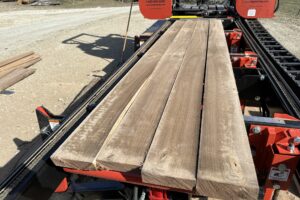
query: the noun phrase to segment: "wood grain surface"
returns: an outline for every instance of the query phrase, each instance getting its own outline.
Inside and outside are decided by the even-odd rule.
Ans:
[[[258,195],[258,184],[247,135],[243,119],[237,90],[235,80],[222,25],[221,20],[210,20],[210,26],[208,47],[205,82],[201,131],[199,154],[197,180],[196,192],[201,195],[223,199],[257,199]]]
[[[0,78],[4,77],[5,76],[11,72],[17,69],[27,68],[31,66],[41,60],[40,56],[37,54],[31,54],[25,57],[21,57],[20,59],[13,61],[12,61],[7,64],[0,67]]]
[[[0,68],[13,62],[17,62],[16,61],[21,59],[25,57],[27,57],[35,53],[32,51],[28,52],[27,52],[13,57],[2,61],[0,63]]]
[[[123,172],[137,172],[141,174],[143,182],[173,188],[194,192],[199,195],[223,199],[257,199],[258,193],[258,184],[247,135],[240,106],[239,98],[224,32],[221,20],[211,19],[199,19],[195,20],[177,20],[108,94],[102,101],[58,149],[52,156],[52,160],[57,166],[85,170],[98,170],[105,169]]]
[[[209,20],[199,20],[195,21],[196,25],[192,38],[182,65],[179,72],[172,90],[167,104],[156,132],[142,169],[142,178],[143,182],[190,190],[196,185],[196,175],[198,148],[200,129],[200,121],[203,85],[205,68]]]
[[[107,136],[122,112],[135,94],[153,71],[160,59],[183,25],[182,21],[171,26],[140,60],[125,76],[105,98],[79,126],[51,157],[52,161],[59,166],[80,169],[95,169],[95,158]]]
[[[31,69],[17,69],[11,72],[5,76],[1,78],[0,79],[0,92],[6,89],[20,81],[33,74],[34,72],[35,74],[36,69],[35,69],[29,68]]]
[[[132,105],[114,132],[111,132],[99,152],[97,159],[97,164],[101,168],[125,172],[137,169],[142,166],[157,127],[160,120],[179,70],[182,65],[184,56],[191,41],[191,37],[195,28],[195,23],[192,21],[186,21],[176,37],[174,39],[152,73],[147,84],[140,92],[137,96]]]

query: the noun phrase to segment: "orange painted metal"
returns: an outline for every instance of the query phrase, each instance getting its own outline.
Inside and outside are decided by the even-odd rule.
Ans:
[[[128,173],[114,171],[104,170],[79,170],[67,168],[63,168],[64,171],[70,173],[84,175],[93,177],[102,178],[108,180],[123,182],[132,184],[145,186],[150,188],[154,188],[162,190],[171,191],[175,191],[187,193],[191,193],[193,191],[188,191],[180,189],[156,185],[145,183],[143,182],[140,174],[135,172],[126,172]]]
[[[264,191],[264,196],[263,200],[272,200],[273,196],[273,195],[275,191],[273,188],[265,188]]]
[[[236,9],[238,13],[238,14],[244,18],[250,19],[253,18],[270,18],[274,17],[275,4],[275,0],[236,0]]]
[[[150,188],[149,191],[149,200],[169,200],[167,193],[165,190],[156,189],[154,188]]]
[[[257,68],[258,57],[257,54],[251,51],[245,51],[244,53],[240,53],[234,54],[235,53],[230,54],[230,56],[232,64],[233,67],[242,68],[249,68],[253,69]]]
[[[242,31],[240,29],[236,28],[235,29],[227,31],[225,31],[225,34],[228,46],[229,46],[229,51],[232,53],[237,53],[239,52],[240,44],[242,36]]]
[[[249,138],[250,144],[253,154],[254,161],[259,180],[264,180],[264,184],[265,194],[264,200],[271,200],[275,189],[287,190],[291,183],[292,177],[295,172],[300,156],[300,144],[299,140],[300,136],[300,129],[287,128],[283,127],[262,126],[254,124],[250,126]],[[277,113],[273,116],[280,119],[297,121],[299,120],[295,118],[286,114],[281,114]],[[291,151],[291,146],[295,147]],[[255,131],[255,129],[260,131]]]
[[[172,0],[139,0],[139,7],[141,12],[145,18],[152,19],[163,19],[168,18],[172,16]]]
[[[50,118],[51,117],[47,111],[43,106],[39,106],[35,109],[38,111],[46,117]]]
[[[66,192],[68,188],[68,183],[67,178],[64,178],[58,186],[55,191],[57,193],[59,193]]]

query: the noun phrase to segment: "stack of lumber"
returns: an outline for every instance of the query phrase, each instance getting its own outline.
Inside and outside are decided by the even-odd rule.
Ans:
[[[58,166],[83,170],[112,170],[126,173],[139,171],[143,182],[151,184],[189,191],[199,195],[225,199],[256,199],[258,195],[258,184],[247,135],[245,128],[230,58],[222,24],[220,20],[204,20],[196,20],[176,21],[112,90],[51,157],[53,162]]]
[[[61,4],[59,0],[34,0],[34,2],[29,5],[34,6],[48,6],[53,5],[51,6],[55,5],[59,5]]]
[[[37,62],[41,60],[40,56],[36,54],[33,52],[29,52],[14,57],[1,62],[0,63],[0,91],[2,91],[29,76],[35,72],[35,69],[28,68]]]
[[[32,6],[47,6],[54,5],[58,5],[62,4],[60,2],[60,0],[17,0],[17,4],[21,5],[24,4],[30,4]]]

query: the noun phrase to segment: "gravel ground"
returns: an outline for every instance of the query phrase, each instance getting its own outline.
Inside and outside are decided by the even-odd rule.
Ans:
[[[260,20],[263,26],[286,48],[297,57],[300,58],[300,39],[299,35],[300,29],[300,5],[299,0],[280,0],[280,6],[278,12],[275,13],[275,17],[270,19],[262,19]]]
[[[43,105],[53,112],[59,114],[63,112],[81,90],[96,76],[101,76],[111,72],[118,63],[120,55],[124,32],[126,27],[129,7],[121,7],[111,8],[67,9],[29,10],[0,12],[0,36],[1,40],[0,49],[0,60],[18,54],[29,51],[35,51],[41,55],[42,60],[32,67],[37,69],[35,74],[22,81],[0,94],[0,168],[0,178],[7,174],[17,163],[15,160],[10,161],[18,152],[27,150],[30,146],[30,141],[38,135],[39,130],[35,114],[35,108],[40,105]],[[127,55],[133,52],[132,43],[133,45],[132,37],[145,31],[154,21],[144,19],[139,13],[137,8],[134,8],[129,35],[131,48],[128,48]],[[19,153],[17,158],[23,155]]]
[[[300,39],[299,35],[300,31],[300,16],[287,14],[282,12],[278,12],[275,17],[271,19],[261,19],[260,21],[265,28],[270,32],[273,37],[286,48],[297,57],[300,58]]]
[[[70,8],[85,8],[106,7],[117,7],[128,6],[131,4],[127,1],[124,1],[122,4],[121,1],[115,0],[59,0],[61,3],[61,5],[49,6],[32,6],[28,4],[18,5],[14,2],[4,2],[4,3],[0,1],[0,12],[6,11],[27,10],[50,10],[55,9],[55,10],[59,9]]]
[[[34,43],[38,43],[48,37],[52,33],[67,30],[97,19],[102,19],[106,18],[110,16],[112,17],[119,14],[124,14],[128,13],[128,9],[124,7],[117,7],[115,8],[95,8],[81,9],[37,10],[29,10],[5,12],[0,13],[0,38],[2,39],[0,49],[1,54],[0,59],[5,58],[9,55],[12,55],[15,50],[20,50],[26,45]],[[134,10],[138,10],[136,6]],[[36,45],[39,47],[41,45]]]

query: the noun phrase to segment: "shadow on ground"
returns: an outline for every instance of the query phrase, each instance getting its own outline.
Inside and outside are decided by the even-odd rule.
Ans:
[[[105,74],[110,75],[116,68],[120,64],[122,53],[123,46],[124,42],[124,37],[120,35],[116,34],[110,34],[105,37],[83,33],[63,41],[64,44],[77,45],[77,48],[81,49],[85,53],[89,55],[99,57],[111,63],[104,68]],[[126,50],[124,54],[123,60],[125,60],[133,53],[134,45],[134,41],[132,37],[128,37],[126,45],[127,46]]]

